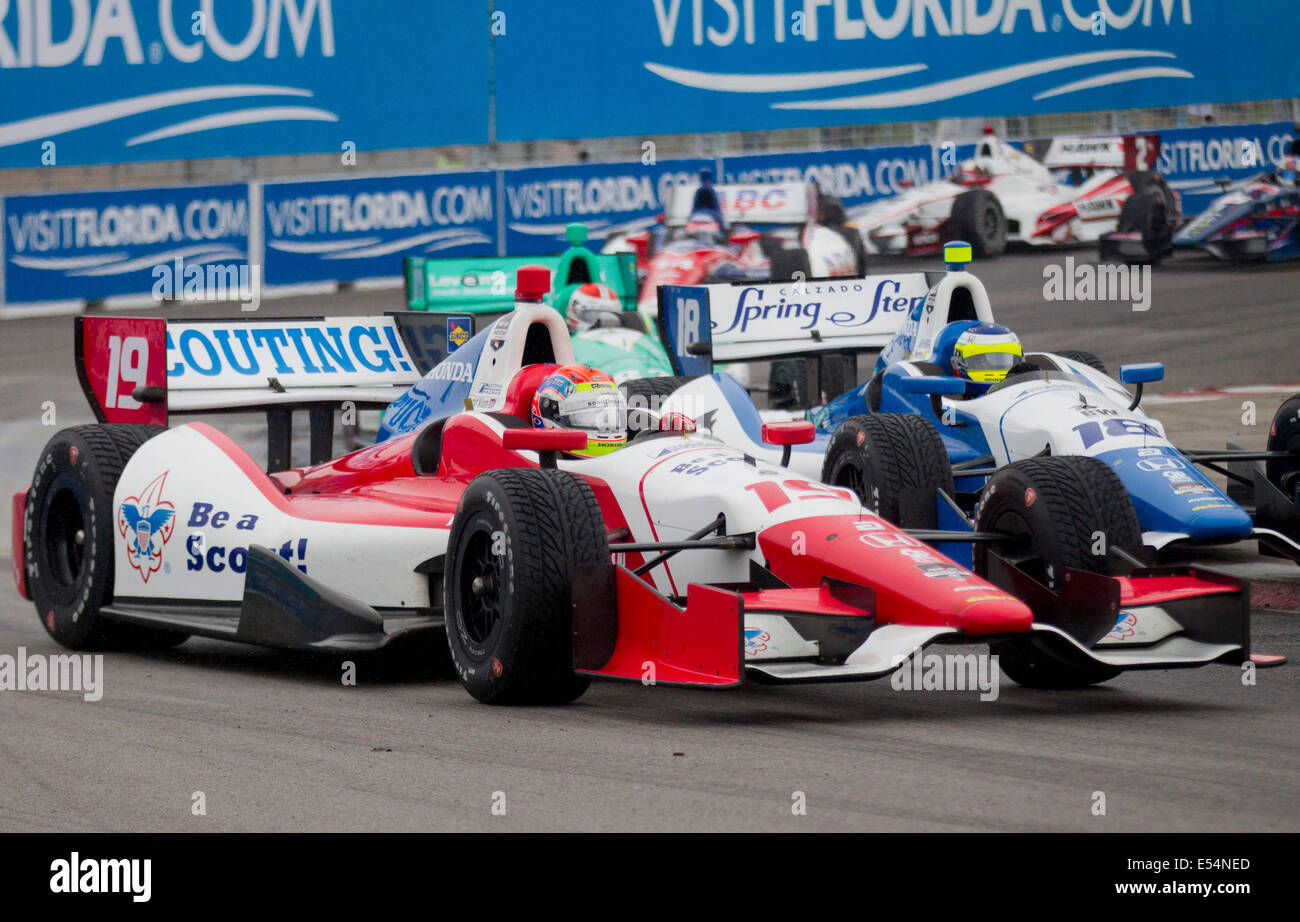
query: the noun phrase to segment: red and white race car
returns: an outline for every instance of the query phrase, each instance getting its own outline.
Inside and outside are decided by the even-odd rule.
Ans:
[[[655,228],[608,239],[603,252],[615,252],[631,249],[637,254],[638,272],[642,285],[638,308],[652,315],[657,309],[656,292],[659,286],[855,276],[865,272],[865,248],[856,230],[845,225],[844,210],[837,200],[821,194],[813,183],[729,184],[713,185],[709,171],[702,171],[698,187],[676,185],[665,208],[664,221]]]
[[[863,507],[853,491],[817,483],[683,426],[666,432],[651,412],[625,447],[592,459],[563,455],[588,445],[585,431],[532,428],[528,415],[539,383],[574,356],[563,316],[541,304],[546,270],[520,269],[523,302],[420,375],[396,317],[182,323],[123,317],[78,318],[77,369],[100,423],[61,431],[41,451],[30,488],[14,496],[16,581],[51,637],[67,647],[159,647],[197,635],[275,647],[354,653],[444,627],[456,671],[472,696],[493,703],[560,703],[579,697],[594,676],[703,687],[733,687],[745,680],[792,682],[871,679],[893,673],[926,644],[1038,639],[1052,655],[1106,672],[1245,657],[1244,589],[1231,581],[1192,576],[1113,579],[1080,572],[1077,593],[1057,597],[1005,560],[993,582],[974,575],[922,541],[970,539],[949,533],[908,534]],[[418,378],[432,397],[472,409],[428,417],[403,433],[332,461],[321,459],[333,405],[378,403]],[[1105,646],[1122,604],[1185,606],[1214,618],[1194,658]],[[272,428],[269,473],[223,432],[201,421],[164,429],[169,413],[266,408]],[[283,454],[294,407],[311,411],[313,465],[293,468]],[[787,446],[813,438],[811,422],[768,425],[767,441]],[[416,323],[445,321],[445,315],[421,313]]]
[[[1041,162],[989,132],[978,142],[974,158],[961,162],[949,178],[922,185],[853,212],[852,218],[870,253],[925,255],[936,254],[947,241],[968,240],[976,257],[997,256],[1012,242],[1041,246],[1097,242],[1104,235],[1121,229],[1141,234],[1157,260],[1166,250],[1180,216],[1180,199],[1159,174],[1144,170],[1125,170],[1125,162],[1135,162],[1134,143],[1154,144],[1149,138],[1056,138]],[[1155,158],[1148,150],[1136,162],[1150,162]]]

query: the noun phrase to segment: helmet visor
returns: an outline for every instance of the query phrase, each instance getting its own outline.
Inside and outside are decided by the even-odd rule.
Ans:
[[[591,384],[580,384],[571,395],[560,402],[557,423],[564,428],[580,429],[590,433],[609,434],[623,434],[626,430],[626,402],[618,390],[611,387],[592,388]]]
[[[1008,372],[1022,357],[1022,348],[1016,343],[1000,343],[984,346],[972,344],[968,345],[958,345],[956,349],[959,367],[971,380],[984,383],[995,383],[1005,378]]]

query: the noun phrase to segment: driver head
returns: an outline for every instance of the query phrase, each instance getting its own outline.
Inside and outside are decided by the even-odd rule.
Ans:
[[[541,382],[534,396],[531,413],[531,423],[536,428],[557,428],[582,430],[588,434],[588,448],[571,453],[585,458],[607,454],[626,444],[628,439],[626,399],[611,377],[603,372],[578,363],[559,368]]]
[[[995,323],[976,323],[960,333],[953,345],[951,364],[954,375],[971,382],[978,389],[984,391],[1005,379],[1008,373],[1023,357],[1023,351],[1017,336],[1006,327]]]

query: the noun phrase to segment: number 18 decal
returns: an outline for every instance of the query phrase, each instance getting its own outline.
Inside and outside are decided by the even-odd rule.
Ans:
[[[1074,427],[1073,431],[1079,433],[1084,450],[1105,439],[1132,436],[1146,436],[1160,438],[1160,433],[1154,426],[1137,420],[1129,419],[1111,418],[1104,421],[1090,421]]]

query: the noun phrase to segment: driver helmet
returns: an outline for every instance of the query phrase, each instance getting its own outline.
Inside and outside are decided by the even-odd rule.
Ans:
[[[571,333],[579,332],[600,326],[618,326],[623,308],[622,303],[618,296],[610,286],[600,283],[586,283],[574,290],[569,299],[566,310],[566,319]]]
[[[722,227],[715,213],[707,210],[697,210],[692,213],[683,228],[688,235],[705,238],[715,241],[721,240],[723,235]]]
[[[627,409],[625,397],[608,374],[581,364],[573,364],[558,368],[539,385],[532,403],[531,422],[534,428],[557,428],[581,430],[588,433],[588,448],[571,452],[576,456],[595,457],[609,453],[626,444],[628,438],[626,417]]]
[[[957,339],[953,348],[951,363],[954,375],[980,385],[990,386],[1002,381],[1023,356],[1022,347],[1016,335],[1006,327],[995,323],[979,323],[964,331]]]

